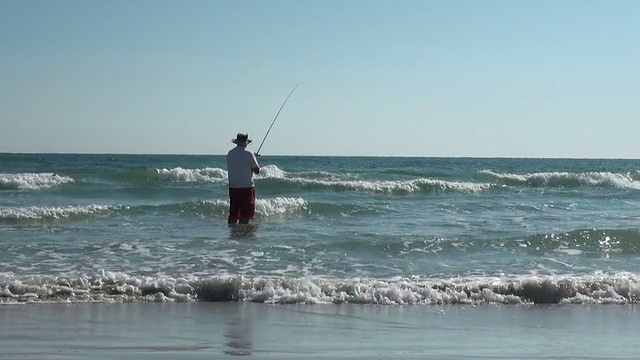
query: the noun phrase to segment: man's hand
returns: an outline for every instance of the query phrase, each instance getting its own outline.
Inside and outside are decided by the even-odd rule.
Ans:
[[[255,155],[254,156],[258,157],[261,155],[257,153],[257,152],[253,154]]]

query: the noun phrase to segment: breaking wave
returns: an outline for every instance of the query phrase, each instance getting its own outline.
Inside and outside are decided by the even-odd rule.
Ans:
[[[13,223],[14,222],[34,220],[54,220],[80,218],[90,216],[120,214],[129,212],[152,213],[159,211],[188,214],[205,217],[224,217],[228,216],[229,200],[214,199],[212,200],[201,200],[170,204],[133,206],[121,205],[94,205],[58,206],[50,206],[40,207],[36,206],[22,207],[0,207],[0,223],[5,222]],[[300,214],[308,213],[308,202],[302,198],[284,197],[277,197],[273,198],[256,199],[256,217],[269,217]]]
[[[628,273],[552,277],[520,276],[455,278],[451,279],[423,279],[415,277],[382,280],[374,279],[341,279],[225,276],[203,279],[175,278],[168,276],[132,276],[122,273],[103,271],[97,274],[71,277],[61,276],[16,276],[8,274],[0,275],[0,303],[77,302],[165,302],[188,301],[241,301],[265,303],[345,304],[419,305],[468,304],[640,304],[640,279],[638,274]]]
[[[176,167],[174,168],[152,168],[126,171],[128,172],[113,175],[109,175],[109,177],[125,181],[158,182],[195,183],[214,183],[227,182],[228,176],[227,170],[220,168],[191,168]],[[254,178],[260,179],[285,176],[285,172],[274,165],[268,165],[260,169],[261,173]]]
[[[308,202],[302,198],[286,197],[276,197],[274,198],[262,198],[256,200],[255,216],[260,217],[265,217],[300,214],[308,212]],[[212,200],[200,200],[177,205],[181,212],[186,212],[200,216],[228,216],[229,204],[229,200],[223,200],[216,199]],[[174,207],[170,205],[164,205],[164,207]]]
[[[485,191],[496,185],[488,183],[460,182],[435,179],[419,178],[408,180],[387,181],[381,180],[363,180],[343,179],[339,176],[328,173],[314,173],[305,172],[297,174],[286,172],[274,165],[267,165],[261,168],[261,173],[253,178],[262,186],[281,188],[325,189],[336,191],[355,191],[394,194],[429,193],[476,193]],[[178,167],[174,168],[143,169],[133,170],[124,173],[104,175],[108,178],[126,182],[163,183],[226,183],[228,175],[226,170],[219,168],[202,168],[190,169]],[[22,174],[0,174],[0,189],[44,189],[75,182],[73,178],[50,173],[24,173]]]
[[[159,176],[160,180],[178,182],[196,182],[200,183],[207,182],[220,182],[227,181],[227,171],[219,168],[190,169],[186,169],[179,167],[175,168],[169,169],[156,169],[157,173]]]
[[[63,206],[41,207],[34,206],[24,207],[0,207],[0,222],[5,221],[36,220],[53,220],[80,216],[81,217],[108,213],[119,208],[119,206],[95,205],[85,205],[81,206]]]
[[[212,183],[223,182],[227,180],[227,171],[219,168],[202,168],[190,169],[179,167],[174,168],[148,168],[132,170],[120,173],[110,174],[101,174],[106,178],[118,181],[125,182],[160,183]]]
[[[273,165],[267,165],[261,169],[261,174],[256,177],[256,180],[266,181],[268,185],[278,185],[291,186],[300,188],[323,189],[329,189],[337,191],[356,191],[371,192],[393,194],[405,194],[423,192],[430,192],[445,193],[449,192],[472,193],[477,193],[490,189],[494,185],[487,183],[457,182],[434,179],[420,178],[409,180],[388,181],[368,180],[349,180],[339,179],[333,174],[325,172],[305,172],[298,174],[291,174],[284,171]]]
[[[640,181],[628,174],[624,174],[608,172],[591,172],[581,173],[559,172],[551,172],[523,174],[498,173],[488,170],[484,170],[479,172],[506,185],[519,186],[544,187],[579,187],[583,186],[598,187],[611,187],[625,189],[640,189]]]
[[[271,187],[277,189],[289,188],[326,189],[337,191],[354,191],[396,194],[425,193],[475,193],[482,192],[496,185],[488,183],[460,182],[423,178],[408,180],[389,181],[375,180],[358,180],[344,179],[340,176],[325,172],[313,172],[291,173],[285,171],[274,165],[266,165],[261,168],[260,174],[254,176],[255,181],[261,186]],[[151,169],[129,173],[130,177],[140,180],[164,182],[203,183],[226,183],[228,174],[226,170],[220,168],[188,169],[178,167],[169,169]]]
[[[267,165],[260,168],[260,174],[259,174],[255,176],[256,179],[275,178],[284,178],[287,174],[286,172],[274,165]]]
[[[477,193],[485,191],[493,187],[493,184],[483,183],[461,182],[454,182],[442,180],[426,179],[417,179],[401,181],[378,181],[356,180],[326,180],[295,178],[282,178],[274,181],[288,185],[301,188],[320,189],[331,189],[337,191],[359,191],[392,194],[431,193]]]
[[[47,189],[75,182],[73,178],[52,173],[0,173],[0,190],[30,190]]]

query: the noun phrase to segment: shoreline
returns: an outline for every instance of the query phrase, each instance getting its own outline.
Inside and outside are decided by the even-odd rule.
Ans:
[[[569,359],[629,359],[637,357],[640,313],[640,308],[633,305],[516,305],[447,306],[339,305],[276,305],[245,303],[194,302],[190,303],[118,304],[89,303],[73,304],[25,304],[0,306],[0,357],[48,360],[78,358],[107,359],[198,359],[225,358],[229,356],[247,356],[272,359],[309,357],[314,358],[428,358],[451,359],[489,358],[528,359],[558,358]]]

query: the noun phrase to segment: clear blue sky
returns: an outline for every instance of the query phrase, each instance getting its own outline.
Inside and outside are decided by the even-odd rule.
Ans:
[[[300,83],[275,124],[261,152],[276,155],[492,156],[511,157],[609,157],[640,158],[640,1],[428,1],[374,0],[262,1],[178,1],[0,0],[0,152],[57,152],[223,154],[233,145],[230,140],[238,132],[249,132],[255,151],[288,92]]]

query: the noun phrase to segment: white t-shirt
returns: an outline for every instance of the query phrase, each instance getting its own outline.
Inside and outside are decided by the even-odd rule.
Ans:
[[[227,163],[229,187],[232,188],[246,188],[254,186],[252,168],[259,167],[257,160],[254,154],[241,146],[237,146],[227,153]]]

